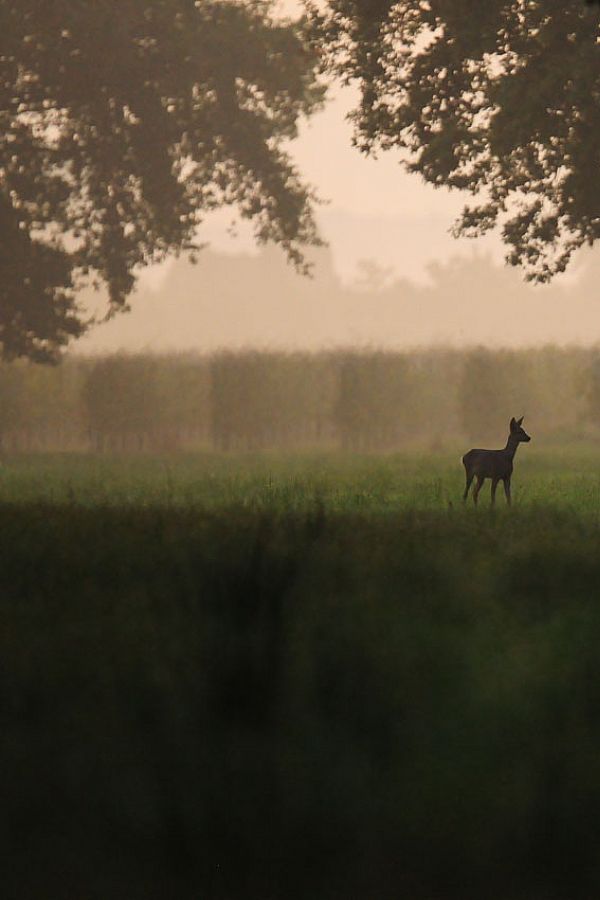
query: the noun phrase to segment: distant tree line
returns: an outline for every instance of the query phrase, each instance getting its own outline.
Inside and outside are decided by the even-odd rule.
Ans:
[[[585,437],[600,433],[600,348],[561,348],[550,346],[534,350],[430,349],[406,352],[344,350],[311,354],[255,351],[223,352],[207,356],[116,355],[97,358],[68,358],[57,368],[22,362],[0,365],[0,446],[4,452],[67,450],[103,452],[166,452],[201,448],[227,452],[279,449],[339,448],[354,452],[387,451],[410,446],[440,447],[460,439],[493,444],[503,440],[510,416],[525,414],[535,436]]]

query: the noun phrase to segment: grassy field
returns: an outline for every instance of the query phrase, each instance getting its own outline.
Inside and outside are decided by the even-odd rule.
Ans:
[[[7,457],[0,480],[0,794],[5,825],[3,897],[76,900],[104,898],[384,900],[394,898],[590,898],[600,895],[600,493],[600,446],[539,449],[532,444],[517,455],[512,509],[490,510],[488,488],[477,509],[462,506],[461,450],[426,456],[194,456],[175,458]]]
[[[289,454],[271,453],[224,455],[213,453],[166,456],[91,456],[87,454],[37,454],[6,457],[0,467],[0,502],[11,504],[43,503],[61,506],[67,504],[95,508],[109,506],[154,506],[222,510],[232,506],[272,512],[304,512],[324,504],[328,512],[401,513],[428,510],[439,512],[460,505],[464,483],[464,471],[460,461],[465,446],[434,453],[401,453],[378,456],[336,453]],[[541,505],[588,516],[600,512],[600,444],[559,445],[541,451],[533,444],[518,450],[513,479],[513,498],[519,509],[531,511]],[[481,507],[489,503],[489,481],[481,495]],[[501,485],[498,493],[499,507],[504,505]]]

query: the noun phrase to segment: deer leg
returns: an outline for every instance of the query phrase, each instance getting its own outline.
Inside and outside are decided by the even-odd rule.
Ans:
[[[465,490],[463,496],[463,503],[466,502],[468,495],[470,487],[474,477],[474,473],[470,472],[472,473],[467,473],[466,478],[466,485]]]
[[[473,496],[474,504],[477,505],[479,492],[482,486],[484,481],[484,477],[477,475],[477,482],[473,492]]]
[[[496,491],[499,479],[495,478],[492,479],[491,490],[491,503],[493,507],[495,505]]]
[[[510,507],[511,503],[511,496],[510,479],[506,478],[503,481],[504,485],[504,489],[507,503]]]

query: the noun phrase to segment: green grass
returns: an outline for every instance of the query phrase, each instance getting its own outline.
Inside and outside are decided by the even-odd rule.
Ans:
[[[514,480],[514,508],[490,510],[487,491],[477,510],[461,505],[460,451],[422,457],[268,456],[104,459],[64,456],[7,459],[0,483],[0,793],[7,830],[2,848],[11,862],[2,896],[19,898],[107,898],[384,900],[388,898],[592,898],[600,892],[597,834],[600,826],[600,456],[592,446],[542,451],[520,450]]]
[[[397,512],[404,510],[441,510],[460,504],[465,479],[460,459],[464,448],[457,447],[448,452],[433,454],[391,454],[387,456],[330,454],[281,455],[276,453],[251,455],[185,454],[173,457],[95,457],[66,454],[8,457],[0,471],[0,503],[44,502],[54,505],[111,506],[139,506],[200,507],[213,510],[234,506],[290,512],[310,509],[316,501],[333,511],[374,513]],[[513,500],[521,510],[542,505],[594,516],[600,507],[600,446],[584,444],[543,451],[528,446],[518,452],[513,480]],[[489,505],[489,481],[481,494],[481,507]],[[497,505],[505,505],[501,486]]]

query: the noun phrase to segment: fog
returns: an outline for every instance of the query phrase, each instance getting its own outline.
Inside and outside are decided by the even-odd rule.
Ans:
[[[600,314],[597,291],[600,256],[592,253],[582,260],[570,279],[544,286],[525,284],[518,270],[496,263],[491,255],[477,252],[424,266],[422,280],[402,278],[375,259],[357,259],[353,280],[344,282],[336,270],[332,251],[324,248],[317,253],[313,278],[298,276],[277,248],[267,248],[259,254],[242,253],[232,254],[211,249],[201,252],[197,266],[182,258],[166,269],[159,284],[146,283],[132,299],[132,311],[96,328],[76,346],[81,353],[114,352],[119,350],[160,352],[186,350],[209,352],[222,348],[318,349],[350,346],[394,349],[443,344],[462,347],[473,344],[519,347],[544,344],[595,344],[600,336]],[[87,295],[88,306],[92,309],[97,298]]]
[[[335,88],[324,110],[303,123],[298,139],[288,146],[299,168],[325,202],[317,210],[317,219],[326,247],[315,254],[313,279],[297,275],[278,247],[257,248],[249,231],[230,209],[207,215],[197,235],[205,246],[195,267],[183,258],[142,272],[136,293],[131,297],[131,312],[99,326],[75,346],[78,352],[215,350],[221,348],[317,349],[343,346],[401,348],[439,344],[523,347],[548,343],[595,343],[600,336],[600,315],[596,293],[596,255],[580,253],[566,275],[543,287],[525,284],[521,270],[505,266],[499,234],[473,240],[452,238],[450,230],[466,199],[463,194],[427,185],[419,176],[406,174],[395,151],[367,158],[351,146],[352,128],[345,118],[357,99],[350,88]],[[102,297],[89,292],[82,300],[88,309],[102,309]]]

